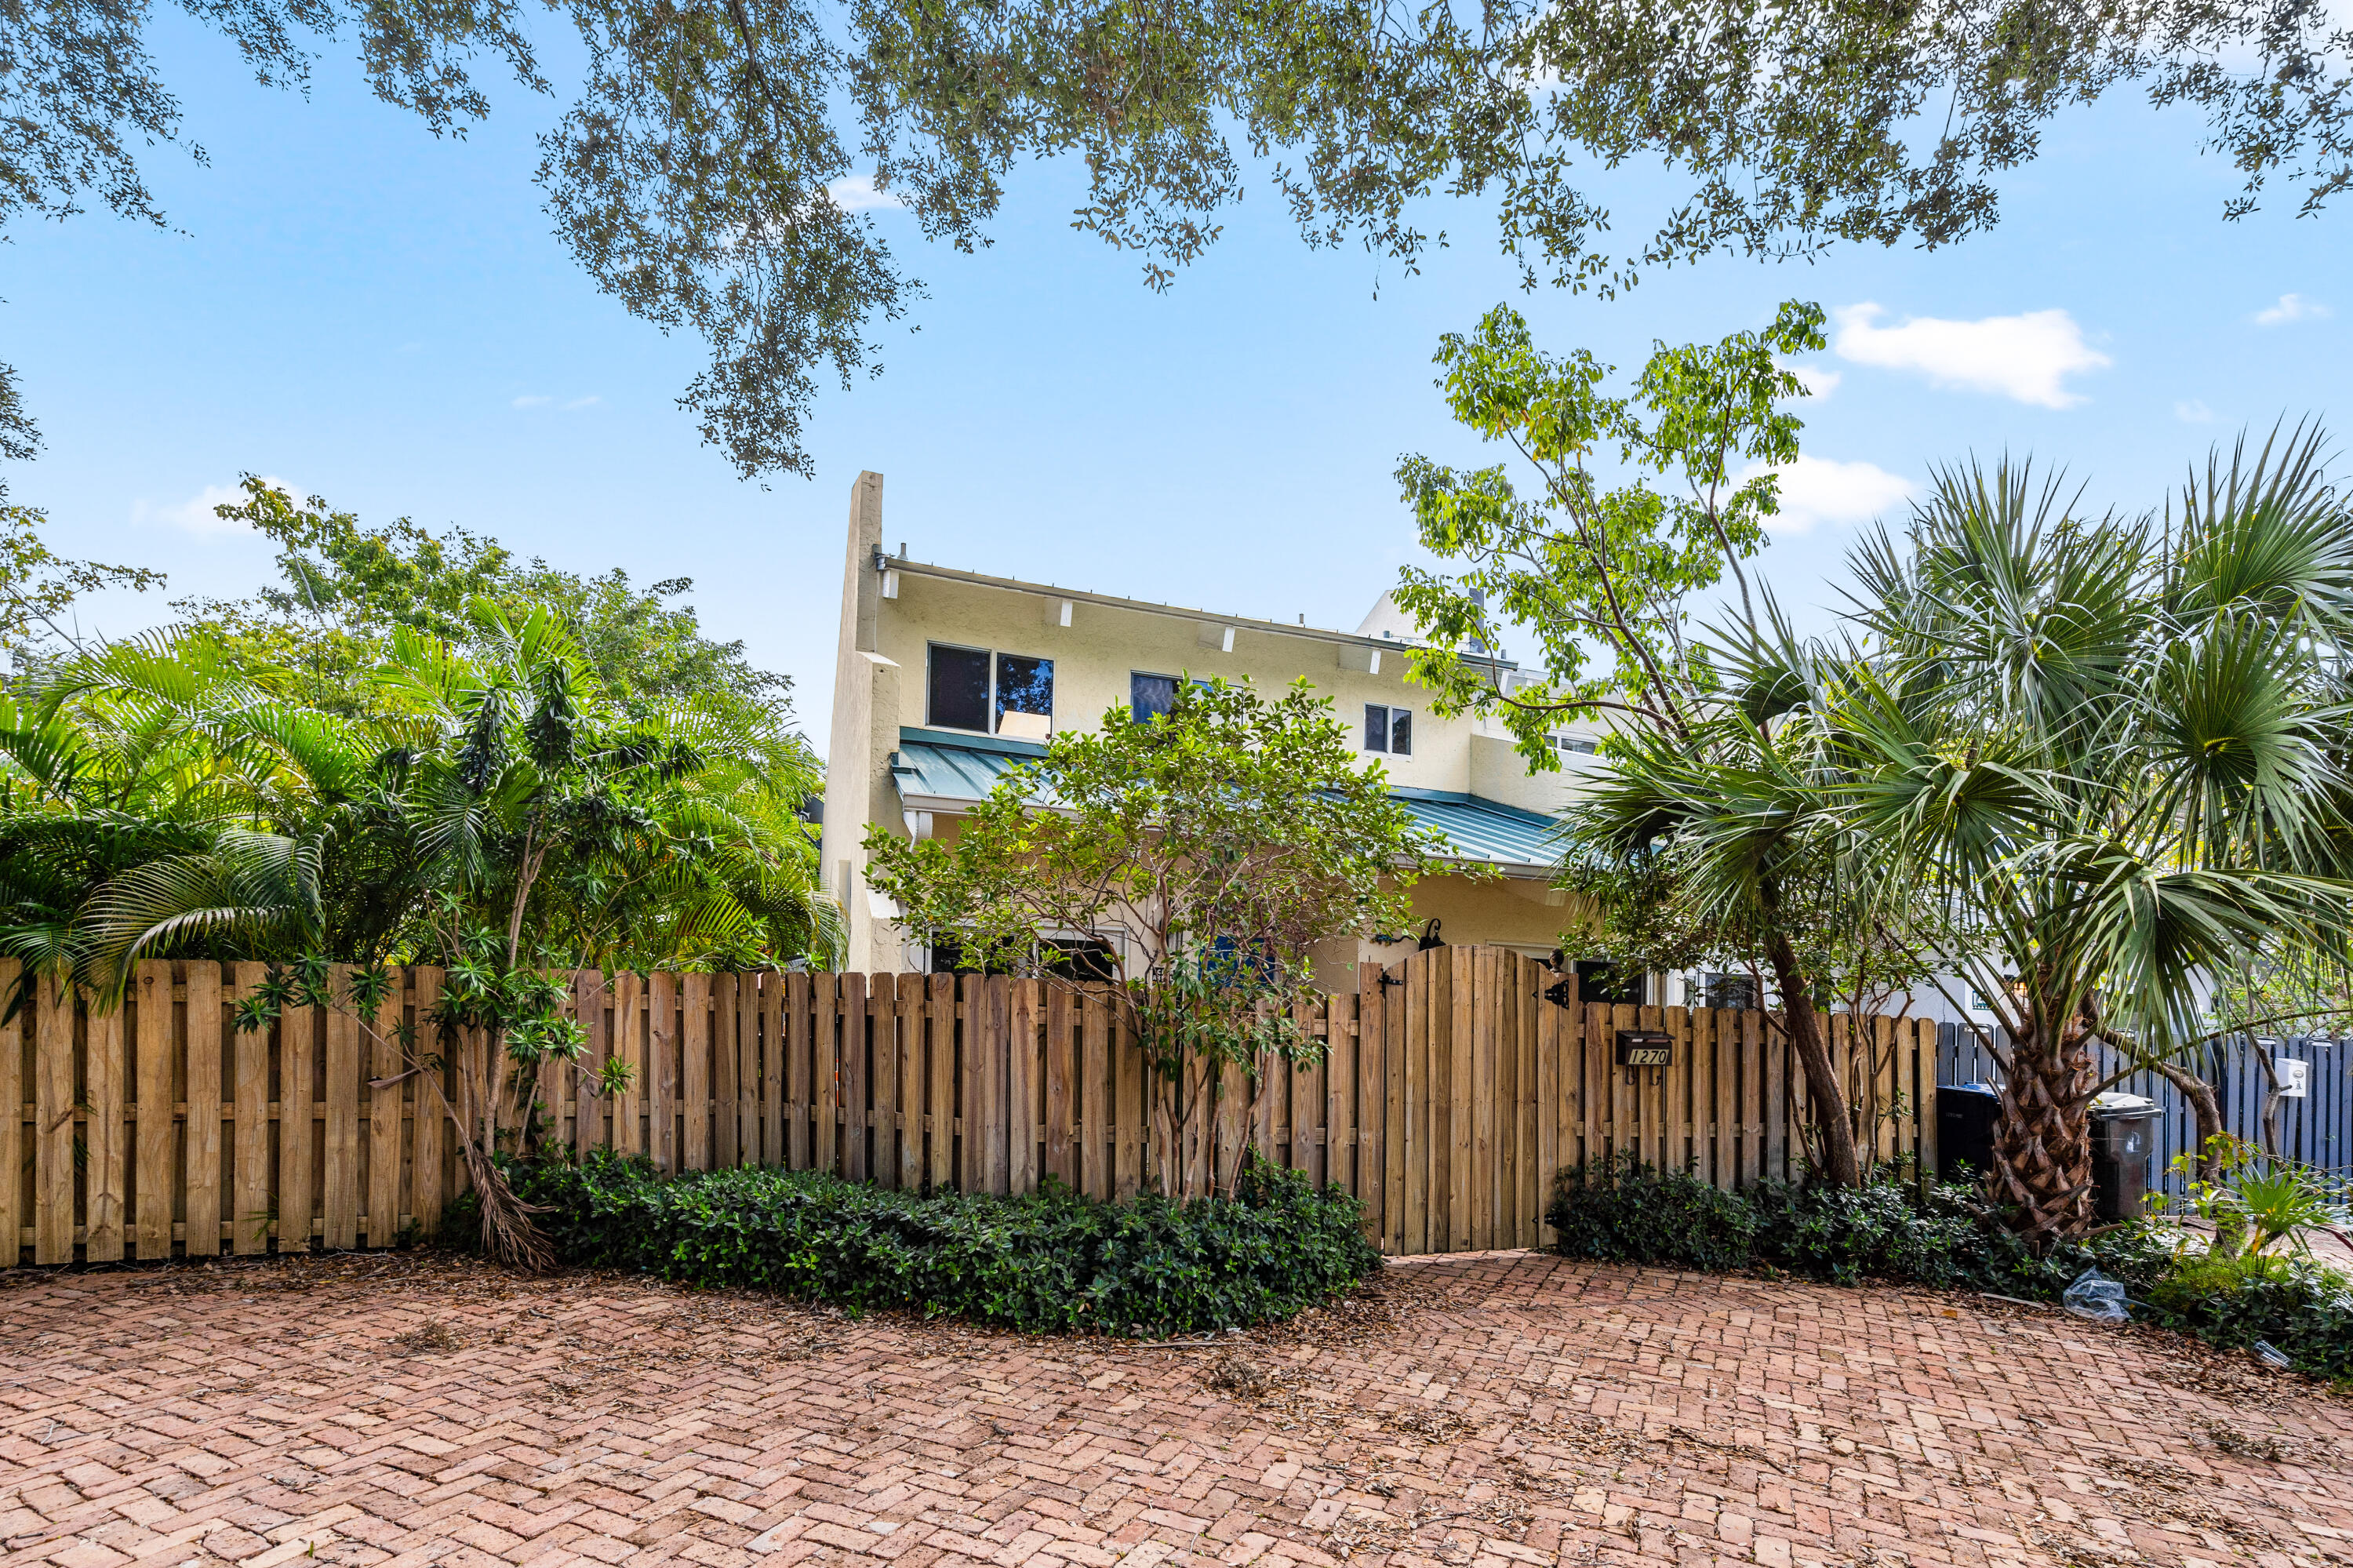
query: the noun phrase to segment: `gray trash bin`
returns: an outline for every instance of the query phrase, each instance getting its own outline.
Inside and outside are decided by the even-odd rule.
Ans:
[[[2094,1097],[2090,1111],[2093,1169],[2096,1212],[2101,1221],[2115,1222],[2138,1217],[2144,1211],[2143,1200],[2150,1180],[2159,1108],[2154,1101],[2144,1097],[2110,1092]]]

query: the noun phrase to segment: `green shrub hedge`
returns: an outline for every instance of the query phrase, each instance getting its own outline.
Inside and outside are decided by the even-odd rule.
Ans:
[[[1999,1223],[1990,1204],[1972,1189],[1937,1184],[1924,1195],[1911,1184],[1884,1180],[1858,1190],[1770,1182],[1739,1193],[1722,1192],[1688,1172],[1659,1170],[1625,1156],[1604,1165],[1561,1171],[1546,1217],[1567,1255],[1717,1272],[1766,1267],[1838,1284],[1871,1278],[2054,1301],[2089,1266],[2126,1283],[2135,1319],[2189,1331],[2221,1348],[2243,1349],[2263,1340],[2287,1355],[2297,1370],[2333,1379],[2353,1378],[2353,1282],[2305,1258],[2209,1260],[2199,1255],[2177,1255],[2166,1236],[2146,1223],[2121,1226],[2038,1256]]]
[[[1354,1287],[1380,1266],[1379,1254],[1363,1236],[1361,1204],[1335,1188],[1314,1189],[1301,1174],[1253,1161],[1236,1197],[1177,1204],[1148,1195],[1118,1204],[1092,1201],[1060,1184],[1020,1199],[891,1192],[816,1172],[736,1169],[663,1179],[649,1163],[596,1150],[576,1164],[548,1161],[513,1169],[519,1195],[545,1209],[537,1221],[567,1263],[648,1273],[699,1287],[744,1287],[864,1309],[895,1308],[1039,1331],[1090,1330],[1125,1335],[1198,1332],[1279,1320]]]

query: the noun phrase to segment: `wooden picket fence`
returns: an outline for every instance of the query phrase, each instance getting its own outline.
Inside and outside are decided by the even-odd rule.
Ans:
[[[1023,1193],[1050,1176],[1098,1198],[1127,1197],[1152,1181],[1145,1067],[1107,993],[1003,977],[766,973],[573,975],[571,1002],[589,1038],[586,1062],[544,1067],[538,1092],[548,1137],[646,1156],[667,1171],[754,1164],[824,1170],[892,1188]],[[1360,1197],[1371,1235],[1393,1254],[1536,1245],[1555,1172],[1625,1149],[1727,1187],[1803,1173],[1804,1084],[1763,1013],[1561,1005],[1543,999],[1557,977],[1525,957],[1496,948],[1444,948],[1363,971],[1361,991],[1300,1011],[1299,1023],[1326,1046],[1320,1061],[1229,1075],[1212,1114],[1220,1171],[1250,1148]],[[467,1186],[451,1128],[429,1086],[402,1069],[346,1010],[294,1008],[260,1033],[238,1033],[234,1009],[266,979],[261,964],[142,963],[123,1005],[102,1012],[45,981],[0,1034],[0,1226],[37,1265],[385,1245],[437,1230],[445,1204]],[[1935,1026],[1879,1020],[1858,1031],[1839,1020],[1839,1045],[1881,1160],[1913,1154],[1933,1165]],[[374,1022],[381,1034],[430,1018],[443,974],[422,967],[401,973]],[[1662,1028],[1676,1043],[1672,1066],[1629,1070],[1612,1065],[1616,1029]],[[627,1092],[596,1093],[596,1066],[616,1056],[635,1069]]]

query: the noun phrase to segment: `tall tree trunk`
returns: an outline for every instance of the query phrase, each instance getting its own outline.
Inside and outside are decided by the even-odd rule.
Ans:
[[[1787,1034],[1804,1072],[1820,1140],[1820,1176],[1836,1185],[1850,1188],[1861,1186],[1862,1175],[1846,1092],[1831,1054],[1823,1014],[1816,1009],[1792,945],[1777,929],[1767,944],[1767,955],[1779,993]]]
[[[2094,1214],[2088,1108],[2094,1081],[2084,1020],[2073,1014],[2053,1033],[2038,1013],[2031,1033],[2012,1040],[1995,1135],[1989,1195],[2017,1211],[2014,1228],[2039,1250],[2087,1228]]]
[[[2156,1070],[2182,1094],[2193,1111],[2200,1181],[2218,1182],[2223,1173],[2220,1140],[2225,1130],[2217,1096],[2212,1086],[2189,1069],[2172,1062],[2158,1062]]]
[[[2173,1062],[2159,1062],[2156,1069],[2182,1094],[2192,1108],[2196,1136],[2198,1181],[2219,1188],[2227,1173],[2223,1140],[2225,1130],[2218,1099],[2212,1086],[2189,1069]],[[2235,1256],[2244,1244],[2246,1223],[2242,1213],[2225,1208],[2215,1215],[2215,1234],[2209,1250],[2216,1256]]]

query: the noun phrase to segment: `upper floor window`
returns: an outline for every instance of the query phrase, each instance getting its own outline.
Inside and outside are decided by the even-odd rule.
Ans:
[[[1017,738],[1044,740],[1050,735],[1053,690],[1052,662],[1049,659],[934,644],[929,650],[927,722],[932,726],[999,734]]]
[[[1381,705],[1366,705],[1364,750],[1404,756],[1412,753],[1412,710]]]
[[[1186,685],[1205,690],[1210,683],[1198,678],[1183,678],[1135,672],[1131,673],[1131,707],[1133,718],[1139,723],[1173,712],[1179,690]]]
[[[1574,755],[1598,755],[1598,743],[1591,739],[1563,735],[1558,735],[1551,737],[1559,751]]]
[[[1131,673],[1131,696],[1132,716],[1135,722],[1141,723],[1173,711],[1178,683],[1176,677],[1141,673]]]

